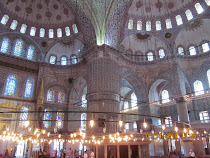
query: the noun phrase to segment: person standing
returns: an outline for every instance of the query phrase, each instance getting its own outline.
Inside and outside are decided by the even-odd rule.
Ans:
[[[9,153],[7,148],[4,155],[4,158],[9,158]]]
[[[84,153],[84,158],[88,158],[88,155],[86,151]]]
[[[90,154],[90,158],[94,158],[94,153],[91,149]]]
[[[189,156],[189,158],[195,158],[195,154],[192,149],[190,149]]]
[[[25,154],[25,158],[28,158],[28,149],[27,149]]]
[[[71,148],[70,148],[68,152],[68,156],[69,158],[73,158],[73,152]]]

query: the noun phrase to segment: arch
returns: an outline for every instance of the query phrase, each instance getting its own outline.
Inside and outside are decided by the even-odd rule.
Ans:
[[[15,96],[16,95],[17,85],[17,76],[14,74],[10,74],[7,78],[7,80],[5,90],[4,95]]]

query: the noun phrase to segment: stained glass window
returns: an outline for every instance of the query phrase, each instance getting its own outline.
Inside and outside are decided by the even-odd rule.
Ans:
[[[209,122],[209,118],[208,111],[201,111],[200,113],[199,111],[199,116],[202,123],[205,123],[203,122],[208,123]]]
[[[202,43],[202,49],[204,53],[208,52],[210,49],[209,44],[208,43],[204,43],[203,45]]]
[[[43,122],[43,124],[45,128],[49,128],[51,125],[51,121],[50,121],[52,117],[52,112],[51,114],[50,109],[45,109],[44,112],[45,110],[44,114],[44,118],[42,118],[46,121]]]
[[[26,82],[25,90],[24,97],[31,98],[32,98],[33,92],[34,80],[32,78],[28,78]]]
[[[131,18],[128,23],[128,29],[133,29],[133,20]]]
[[[5,91],[4,95],[6,95],[15,96],[16,92],[17,84],[17,76],[14,74],[10,74],[12,75],[9,75],[7,79]]]
[[[137,30],[142,30],[142,21],[137,21]]]
[[[52,56],[54,55],[50,56],[50,64],[55,64],[56,62],[56,56]]]
[[[53,29],[49,29],[49,38],[54,38],[54,33]]]
[[[176,19],[177,25],[182,25],[183,23],[181,15],[178,15],[174,18]]]
[[[70,29],[71,28],[67,27],[65,29],[66,36],[70,36]]]
[[[8,15],[4,15],[1,20],[1,23],[5,25],[6,25],[7,21],[8,23],[9,17]]]
[[[184,48],[182,47],[178,47],[178,54],[180,55],[184,55]]]
[[[165,57],[165,53],[163,49],[160,49],[159,52],[159,56],[160,58],[164,58]]]
[[[58,38],[62,37],[62,32],[61,28],[58,28],[57,31],[57,36]]]
[[[198,80],[196,80],[193,85],[194,85],[194,89],[195,93],[196,96],[204,94],[204,90],[202,82]]]
[[[207,72],[207,76],[209,85],[210,88],[210,68]]]
[[[188,11],[187,9],[185,13],[187,18],[189,20],[193,19],[193,17],[192,13],[188,8]]]
[[[169,96],[169,94],[167,90],[163,90],[161,94],[162,98],[162,103],[166,103],[170,101]]]
[[[167,116],[169,117],[165,117],[165,123],[166,127],[172,127],[173,126],[172,121],[172,120],[171,116]]]
[[[83,95],[82,98],[82,107],[87,107],[87,104],[86,95]]]
[[[42,28],[40,30],[40,35],[38,36],[43,37],[45,36],[45,30],[46,29]]]
[[[156,29],[157,31],[161,30],[161,22],[160,21],[156,21]]]
[[[58,102],[60,103],[64,103],[65,101],[65,93],[61,92],[59,92],[58,95]]]
[[[31,27],[30,34],[31,36],[35,36],[36,32],[36,28],[35,27]]]
[[[76,64],[77,63],[77,59],[75,55],[71,57],[72,64]]]
[[[146,31],[151,31],[151,21],[147,21],[146,24]]]
[[[193,46],[192,45],[189,49],[190,55],[196,55],[196,48]]]
[[[64,118],[64,113],[60,112],[57,112],[57,114],[56,121],[57,119],[56,123],[56,127],[60,129],[63,128]]]
[[[200,3],[196,3],[195,6],[196,10],[198,14],[201,14],[204,10]]]
[[[172,28],[172,26],[171,19],[166,19],[165,23],[166,21],[166,28],[168,29]]]
[[[17,26],[18,22],[16,20],[12,20],[14,21],[12,22],[10,28],[13,30],[15,30]]]
[[[206,3],[209,7],[210,5],[210,0],[205,0]]]
[[[14,51],[14,55],[17,56],[21,56],[23,44],[23,41],[21,40],[16,40]]]
[[[9,39],[8,38],[4,38],[2,42],[1,49],[2,54],[3,53],[7,53],[9,46]]]
[[[87,114],[86,113],[82,113],[81,116],[81,127],[84,132],[86,129],[86,124]]]
[[[124,110],[123,108],[124,112],[130,111],[129,110],[129,105],[127,101],[125,101],[124,104]]]
[[[27,59],[32,60],[33,59],[34,47],[33,46],[29,46],[28,48],[27,55]]]
[[[48,90],[47,95],[47,101],[54,101],[54,91],[52,90]]]
[[[76,25],[77,24],[73,24],[73,27],[72,25],[74,33],[77,34],[78,33],[78,29]]]
[[[138,109],[137,102],[137,98],[134,92],[133,94],[132,92],[131,97],[131,106],[132,110],[137,109]]]
[[[20,124],[21,126],[25,126],[25,124],[28,119],[28,112],[29,108],[25,107],[22,107],[21,113],[22,112],[20,115]]]
[[[154,59],[152,51],[151,53],[150,51],[147,55],[148,61],[153,61]]]
[[[67,65],[67,58],[65,57],[61,57],[61,65]]]
[[[27,25],[26,24],[22,24],[20,31],[21,33],[25,34],[26,33]]]

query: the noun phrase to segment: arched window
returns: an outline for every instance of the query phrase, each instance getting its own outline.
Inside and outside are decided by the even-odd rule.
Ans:
[[[132,110],[137,109],[138,109],[137,102],[137,98],[134,92],[133,94],[132,92],[131,97],[131,106]]]
[[[3,53],[7,53],[8,52],[9,44],[9,39],[8,38],[4,38],[1,45],[1,50],[0,51]]]
[[[159,56],[160,58],[164,58],[165,57],[165,53],[163,49],[160,49],[159,52]]]
[[[198,14],[201,14],[204,10],[200,3],[196,3],[195,6],[196,10]]]
[[[197,79],[194,83],[194,88],[195,94],[196,96],[204,94],[204,91],[202,82],[198,80]]]
[[[47,93],[47,101],[54,101],[54,91],[49,89]]]
[[[182,47],[178,47],[178,54],[180,55],[184,55],[184,48]]]
[[[131,18],[128,23],[128,29],[133,29],[133,20]]]
[[[82,98],[82,107],[87,107],[87,104],[86,95],[83,95]]]
[[[209,7],[210,5],[210,0],[205,0],[206,3]]]
[[[210,68],[207,72],[207,76],[209,85],[210,88]]]
[[[193,17],[192,13],[189,9],[185,11],[186,16],[188,20],[194,19],[193,18]]]
[[[146,31],[151,31],[151,21],[147,21],[146,24]]]
[[[14,74],[12,74],[8,76],[6,84],[4,96],[5,95],[15,96],[17,87],[17,76]]]
[[[182,25],[183,23],[181,15],[178,15],[174,18],[176,19],[177,25]]]
[[[29,46],[27,52],[27,59],[32,60],[33,58],[34,51],[34,47],[33,46]]]
[[[15,52],[13,52],[15,56],[21,56],[22,52],[23,45],[23,41],[19,39],[17,40],[16,41],[14,51]]]
[[[14,21],[12,22],[10,28],[13,30],[15,30],[17,26],[18,22],[16,20],[12,20]]]
[[[58,102],[60,103],[64,103],[65,101],[65,93],[63,92],[59,92],[58,95]]]
[[[75,23],[74,25],[73,23],[72,27],[75,34],[77,34],[78,33],[78,29]]]
[[[129,110],[129,105],[127,101],[125,101],[124,104],[124,110],[123,108],[124,112],[130,111]]]
[[[50,57],[50,64],[55,64],[56,62],[56,56],[52,55]]]
[[[43,120],[46,120],[42,122],[44,123],[43,124],[45,128],[49,128],[51,125],[51,121],[50,121],[52,117],[52,112],[51,114],[50,109],[45,109],[44,112],[45,110]]]
[[[54,30],[53,29],[49,29],[49,38],[54,38]]]
[[[36,30],[36,28],[35,27],[31,27],[30,34],[31,36],[35,36]]]
[[[166,28],[168,29],[172,28],[172,26],[171,19],[166,19],[165,23],[166,21]]]
[[[57,30],[57,36],[58,38],[62,37],[62,30],[63,29],[59,28]]]
[[[202,44],[202,49],[204,53],[208,52],[210,50],[209,45],[209,43],[206,43]]]
[[[65,27],[65,30],[66,36],[70,36],[70,28],[69,27]]]
[[[150,51],[147,55],[148,62],[149,61],[153,61],[154,59],[153,53],[151,52]]]
[[[20,31],[20,33],[26,34],[24,33],[26,33],[27,25],[26,24],[22,24]]]
[[[87,114],[86,113],[82,113],[81,116],[81,127],[83,131],[86,131],[86,124]]]
[[[67,65],[67,58],[65,57],[61,57],[61,65]]]
[[[157,31],[161,30],[161,21],[156,21],[156,29]]]
[[[71,60],[72,64],[76,64],[77,63],[77,59],[75,55],[71,57]]]
[[[127,130],[129,130],[129,123],[125,123],[124,129],[125,128]]]
[[[9,19],[9,16],[8,15],[4,15],[1,20],[1,23],[4,25],[6,25]]]
[[[43,37],[45,36],[45,30],[46,29],[42,28],[40,30],[40,35],[38,36]]]
[[[34,79],[30,78],[28,78],[26,82],[25,89],[24,97],[28,98],[32,98],[33,93]]]
[[[162,103],[166,103],[170,101],[169,96],[169,94],[167,90],[163,90],[161,93],[162,99]]]
[[[56,123],[56,127],[60,129],[63,128],[64,118],[64,113],[60,112],[57,112]]]
[[[137,30],[142,30],[142,21],[137,21]]]
[[[25,124],[28,119],[28,114],[29,108],[25,107],[22,107],[21,113],[20,116],[20,124],[21,126],[25,126]]]
[[[193,46],[192,45],[189,49],[190,55],[196,55],[196,48]]]

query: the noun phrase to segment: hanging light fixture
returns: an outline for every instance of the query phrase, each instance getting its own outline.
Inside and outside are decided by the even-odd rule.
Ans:
[[[123,121],[120,120],[119,122],[119,126],[122,127],[123,125]]]
[[[175,127],[175,132],[178,132],[178,127]]]
[[[166,127],[164,123],[162,126],[162,130],[165,130]]]
[[[90,126],[93,127],[94,125],[94,120],[90,120]]]

